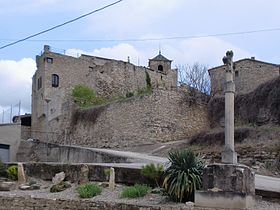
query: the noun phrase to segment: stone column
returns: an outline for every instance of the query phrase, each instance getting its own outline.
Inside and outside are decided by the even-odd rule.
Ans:
[[[243,165],[237,164],[237,155],[234,149],[234,101],[235,85],[233,79],[233,64],[232,60],[233,56],[233,51],[228,51],[223,59],[224,64],[226,64],[226,68],[225,77],[226,81],[225,94],[225,146],[222,155],[222,164],[212,164],[205,167],[203,171],[203,189],[195,191],[195,205],[201,207],[209,207],[221,209],[246,209],[254,206],[255,185],[254,174],[249,167]]]
[[[237,155],[235,151],[234,150],[234,103],[235,85],[233,79],[233,63],[232,59],[233,57],[233,53],[232,51],[228,51],[223,59],[224,64],[226,64],[225,80],[225,145],[224,150],[222,154],[222,162],[224,163],[237,164]]]

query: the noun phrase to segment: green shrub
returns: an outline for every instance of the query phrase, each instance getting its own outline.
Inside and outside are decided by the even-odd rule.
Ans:
[[[100,187],[94,183],[86,183],[84,184],[83,184],[77,187],[77,191],[78,193],[81,198],[91,198],[97,195],[101,194],[102,190],[101,187]]]
[[[146,74],[146,86],[150,88],[151,88],[151,79],[149,74],[146,70],[145,72]]]
[[[163,186],[167,193],[173,200],[181,202],[192,201],[194,200],[194,193],[195,189],[200,189],[202,186],[202,174],[204,166],[202,159],[198,156],[191,150],[184,150],[182,151],[173,151],[169,153],[169,164],[164,173],[164,177]]]
[[[129,92],[127,93],[126,94],[126,98],[129,98],[134,96],[134,93],[133,92]]]
[[[7,174],[9,179],[16,181],[18,178],[18,169],[16,165],[14,165],[7,168]]]
[[[152,164],[148,164],[144,166],[142,166],[141,173],[144,176],[150,179],[154,180],[157,186],[158,188],[159,186],[159,180],[161,177],[163,173],[164,169],[162,165],[160,164],[155,165],[154,163],[150,163]]]
[[[138,184],[133,185],[135,186],[125,187],[121,193],[121,198],[133,198],[142,197],[146,195],[151,189],[151,188],[146,185]]]
[[[91,105],[93,100],[96,98],[96,94],[93,90],[86,86],[80,85],[76,85],[73,90],[72,92],[72,96],[73,96],[75,101],[79,106],[83,107],[87,107]]]

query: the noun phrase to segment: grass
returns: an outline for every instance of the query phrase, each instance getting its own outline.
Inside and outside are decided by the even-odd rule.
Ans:
[[[87,183],[83,184],[77,187],[77,191],[80,197],[83,198],[91,198],[97,195],[101,194],[102,190],[101,188],[94,183]]]
[[[142,197],[146,195],[151,189],[151,188],[146,185],[139,184],[135,184],[134,186],[125,187],[121,193],[121,198],[133,198]]]

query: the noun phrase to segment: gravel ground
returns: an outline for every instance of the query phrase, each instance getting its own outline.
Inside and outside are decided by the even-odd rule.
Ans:
[[[170,206],[183,207],[187,204],[179,203],[175,203],[171,201],[166,197],[158,194],[149,194],[142,198],[132,199],[120,198],[120,194],[124,186],[120,185],[117,185],[114,191],[110,191],[108,187],[103,188],[102,194],[95,197],[87,200],[94,201],[102,201],[118,203],[136,204],[143,205],[161,205],[167,208]],[[78,184],[72,183],[71,187],[62,192],[54,193],[50,193],[51,182],[41,181],[36,180],[42,185],[40,190],[27,191],[17,190],[5,192],[1,191],[0,196],[17,196],[43,198],[51,199],[74,200],[78,200],[80,199],[78,195],[75,190]],[[252,210],[280,210],[280,200],[269,201],[258,198],[255,207],[249,209]]]

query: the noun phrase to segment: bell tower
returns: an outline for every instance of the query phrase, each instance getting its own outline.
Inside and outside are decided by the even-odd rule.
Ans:
[[[164,57],[161,53],[161,51],[159,51],[159,54],[155,57],[151,59],[149,59],[149,68],[155,71],[165,74],[167,74],[168,71],[171,70],[171,64],[172,60],[170,60]]]

